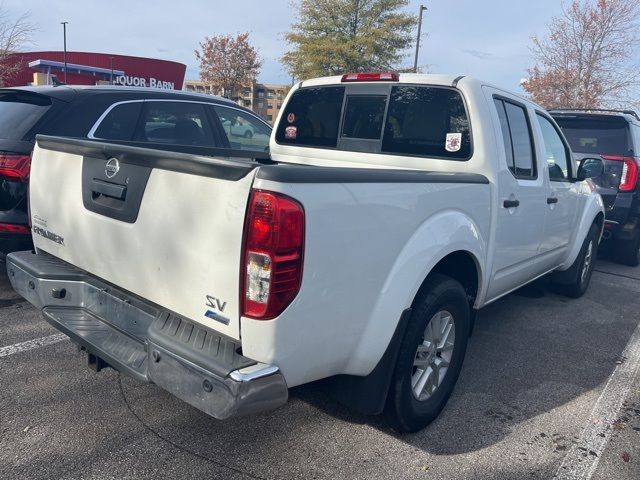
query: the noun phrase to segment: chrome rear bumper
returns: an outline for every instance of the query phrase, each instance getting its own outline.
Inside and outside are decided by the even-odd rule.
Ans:
[[[8,276],[14,289],[27,300],[41,310],[45,319],[88,352],[97,367],[104,363],[139,380],[154,383],[202,411],[218,419],[255,413],[279,407],[287,401],[288,393],[286,382],[277,367],[256,362],[239,354],[240,345],[201,325],[191,322],[114,287],[48,254],[27,251],[10,253],[6,259]]]

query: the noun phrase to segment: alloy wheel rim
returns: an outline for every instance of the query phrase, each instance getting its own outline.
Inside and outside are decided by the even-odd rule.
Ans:
[[[586,252],[581,274],[581,283],[584,283],[586,279],[592,262],[593,256],[593,241],[590,241],[588,245],[587,252]]]
[[[455,322],[452,314],[445,310],[441,310],[432,317],[426,326],[421,343],[418,345],[412,366],[411,385],[413,396],[420,401],[425,401],[433,395],[443,382],[451,361],[455,342]]]

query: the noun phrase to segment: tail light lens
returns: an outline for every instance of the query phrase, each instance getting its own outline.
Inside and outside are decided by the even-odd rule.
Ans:
[[[636,187],[638,179],[638,165],[635,158],[622,156],[608,156],[602,155],[603,160],[623,162],[620,184],[618,188],[619,191],[633,191]]]
[[[26,182],[29,176],[31,163],[31,157],[27,155],[5,154],[0,154],[0,176],[8,179]]]
[[[23,234],[30,234],[30,227],[26,225],[16,224],[0,223],[0,232],[8,233]]]
[[[279,315],[293,300],[300,289],[302,274],[305,218],[303,208],[297,201],[278,193],[254,190],[251,195],[245,227],[243,249],[243,269],[245,273],[241,290],[241,296],[243,303],[243,315],[257,319],[270,319]]]

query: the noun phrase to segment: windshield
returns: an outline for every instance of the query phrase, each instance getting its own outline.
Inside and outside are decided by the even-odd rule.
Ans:
[[[0,138],[11,140],[23,140],[25,136],[31,129],[42,117],[51,105],[51,100],[47,97],[41,95],[28,92],[16,91],[0,91]]]

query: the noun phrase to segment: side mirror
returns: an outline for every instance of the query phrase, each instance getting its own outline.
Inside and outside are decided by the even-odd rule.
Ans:
[[[581,160],[577,173],[577,179],[580,181],[584,180],[588,178],[592,178],[597,177],[603,174],[604,170],[604,164],[602,159],[596,158],[585,158]]]

